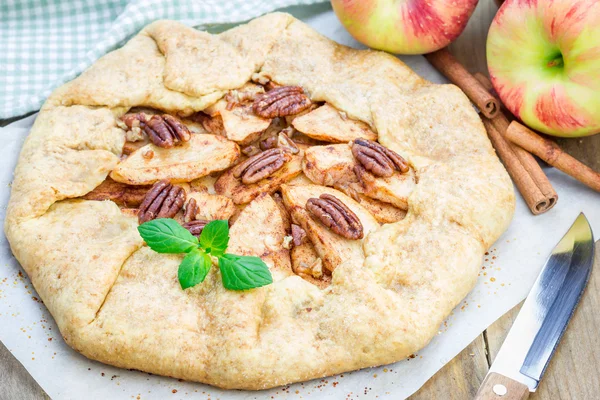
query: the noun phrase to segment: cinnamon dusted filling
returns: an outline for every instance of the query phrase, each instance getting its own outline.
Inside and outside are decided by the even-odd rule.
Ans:
[[[333,267],[326,255],[310,250],[321,234],[330,231],[334,241],[360,241],[367,235],[361,218],[354,210],[371,213],[379,222],[391,222],[403,218],[404,211],[391,204],[371,198],[362,186],[361,177],[369,173],[375,181],[410,172],[409,164],[402,156],[373,140],[377,135],[362,122],[356,121],[329,105],[313,104],[300,86],[280,86],[267,81],[229,92],[221,101],[204,112],[198,112],[187,119],[146,109],[124,114],[121,125],[129,131],[123,151],[125,160],[139,153],[147,163],[166,161],[171,151],[183,152],[167,162],[177,163],[181,159],[181,177],[176,167],[172,178],[159,180],[151,186],[134,182],[122,183],[109,179],[83,198],[91,200],[111,200],[124,207],[136,207],[139,223],[158,218],[174,218],[195,236],[199,236],[210,220],[202,217],[220,215],[215,209],[235,202],[241,208],[263,193],[275,194],[285,185],[313,187],[314,184],[333,187],[341,191],[336,195],[327,192],[299,203],[307,218],[300,219],[296,205],[282,204],[280,208],[287,225],[287,239],[281,246],[292,251],[292,271],[312,282],[322,281],[319,287],[328,285]],[[210,179],[201,178],[189,184],[176,182],[189,182],[185,175],[186,145],[195,134],[206,134],[238,139],[237,155],[230,157],[233,161],[220,171],[213,172]],[[248,112],[269,122],[268,127],[257,134],[250,132]],[[225,124],[224,114],[241,116],[238,125]],[[207,199],[199,204],[194,195],[199,189]],[[327,144],[350,139],[329,152]],[[170,149],[167,153],[156,152],[156,147]],[[249,133],[241,135],[231,130],[236,128]],[[222,217],[235,219],[235,214],[225,213]],[[210,152],[205,163],[211,164]],[[318,160],[307,158],[309,153]]]

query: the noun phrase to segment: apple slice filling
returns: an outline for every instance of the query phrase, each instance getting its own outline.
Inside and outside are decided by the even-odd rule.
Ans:
[[[377,144],[377,134],[366,123],[352,119],[331,105],[312,103],[300,87],[284,87],[268,81],[268,85],[249,83],[237,90],[232,90],[211,106],[189,117],[180,119],[163,114],[158,109],[134,108],[117,124],[127,132],[121,161],[102,184],[82,198],[88,200],[112,200],[121,207],[123,214],[137,217],[139,204],[155,204],[149,208],[169,207],[169,194],[174,190],[182,200],[173,211],[173,218],[197,236],[211,220],[228,220],[231,227],[230,251],[242,255],[256,255],[266,261],[277,281],[295,274],[322,289],[331,284],[333,270],[349,259],[359,264],[364,260],[362,241],[381,224],[397,222],[405,218],[408,198],[416,183],[414,171],[397,155]],[[171,123],[190,134],[180,139],[175,131],[169,148],[157,146],[148,135],[162,134],[142,129],[140,122],[160,117],[164,124]],[[164,186],[165,196],[158,190]]]

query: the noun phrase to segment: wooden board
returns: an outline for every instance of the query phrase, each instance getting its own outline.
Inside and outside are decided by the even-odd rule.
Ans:
[[[416,393],[411,398],[411,400],[455,400],[472,399],[476,393],[487,372],[488,367],[484,339],[483,335],[479,335],[474,341],[457,356],[447,364]]]

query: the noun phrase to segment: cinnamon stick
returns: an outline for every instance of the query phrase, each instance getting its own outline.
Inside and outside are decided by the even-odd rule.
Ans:
[[[492,84],[489,78],[488,78],[483,74],[479,72],[478,72],[473,75],[476,80],[481,84],[483,88],[496,98],[499,99],[499,97]],[[500,110],[503,111],[507,111],[503,103],[500,102]]]
[[[545,208],[540,209],[536,208],[535,210],[530,207],[531,211],[536,215],[547,211],[553,207],[558,200],[558,195],[554,189],[546,175],[543,171],[539,164],[531,154],[524,149],[511,143],[510,145],[524,168],[531,177],[535,184],[546,199]],[[490,120],[496,129],[501,135],[505,136],[510,123],[506,113],[500,112],[496,117]],[[493,90],[492,85],[488,78],[479,73],[475,75],[476,80],[487,90]]]
[[[509,120],[501,111],[501,102],[491,91],[492,85],[486,77],[479,73],[476,77],[470,74],[445,48],[436,52],[425,55],[429,62],[437,69],[465,92],[472,102],[478,106],[484,116],[489,120],[485,123],[488,134],[495,148],[533,214],[537,215],[548,211],[556,204],[558,197],[547,177],[533,156],[523,149],[507,141],[504,136],[509,125]],[[510,152],[506,151],[505,147],[510,148]],[[502,152],[497,148],[503,148]],[[519,162],[515,164],[515,158]],[[493,127],[493,131],[488,127]]]
[[[489,92],[496,97],[498,97],[496,92],[495,91],[491,82],[485,75],[479,72],[474,73],[474,78]]]
[[[459,87],[487,118],[494,118],[500,111],[500,102],[492,95],[480,85],[477,81],[447,49],[443,49],[425,55],[426,59],[439,71],[453,83]]]
[[[596,191],[600,192],[600,174],[566,153],[554,142],[540,136],[525,126],[514,120],[509,126],[506,132],[506,137],[512,142],[526,150],[536,155],[549,164],[569,175]]]
[[[533,214],[537,215],[542,213],[553,207],[554,204],[549,204],[550,200],[545,196],[541,192],[514,152],[513,147],[498,131],[491,121],[483,116],[482,120],[492,144],[505,166],[515,185]]]
[[[521,162],[523,166],[528,172],[540,190],[549,200],[550,208],[555,204],[558,199],[558,196],[548,178],[540,166],[531,153],[518,146],[513,145],[514,149],[513,150]],[[510,123],[504,115],[501,115],[491,120],[496,128],[501,134],[505,135]]]

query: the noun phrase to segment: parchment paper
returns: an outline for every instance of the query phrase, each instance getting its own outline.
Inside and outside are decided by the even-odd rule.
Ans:
[[[428,346],[412,358],[387,366],[368,369],[261,392],[225,391],[204,385],[115,368],[88,360],[71,349],[64,343],[52,318],[38,298],[28,279],[12,255],[4,234],[0,244],[0,339],[53,399],[256,399],[269,398],[280,399],[405,398],[415,392],[433,375],[472,341],[489,325],[525,298],[548,254],[580,212],[584,210],[596,233],[600,235],[600,194],[594,192],[556,170],[546,170],[559,196],[558,205],[547,214],[533,217],[519,195],[515,217],[509,229],[491,248],[483,263],[477,285],[439,329],[439,333]],[[22,143],[34,120],[32,116],[0,130],[0,217],[3,225],[12,174]],[[319,31],[338,42],[354,47],[360,47],[343,29],[331,11],[327,10],[304,19]],[[416,72],[434,82],[444,82],[443,78],[420,56],[401,58]]]

